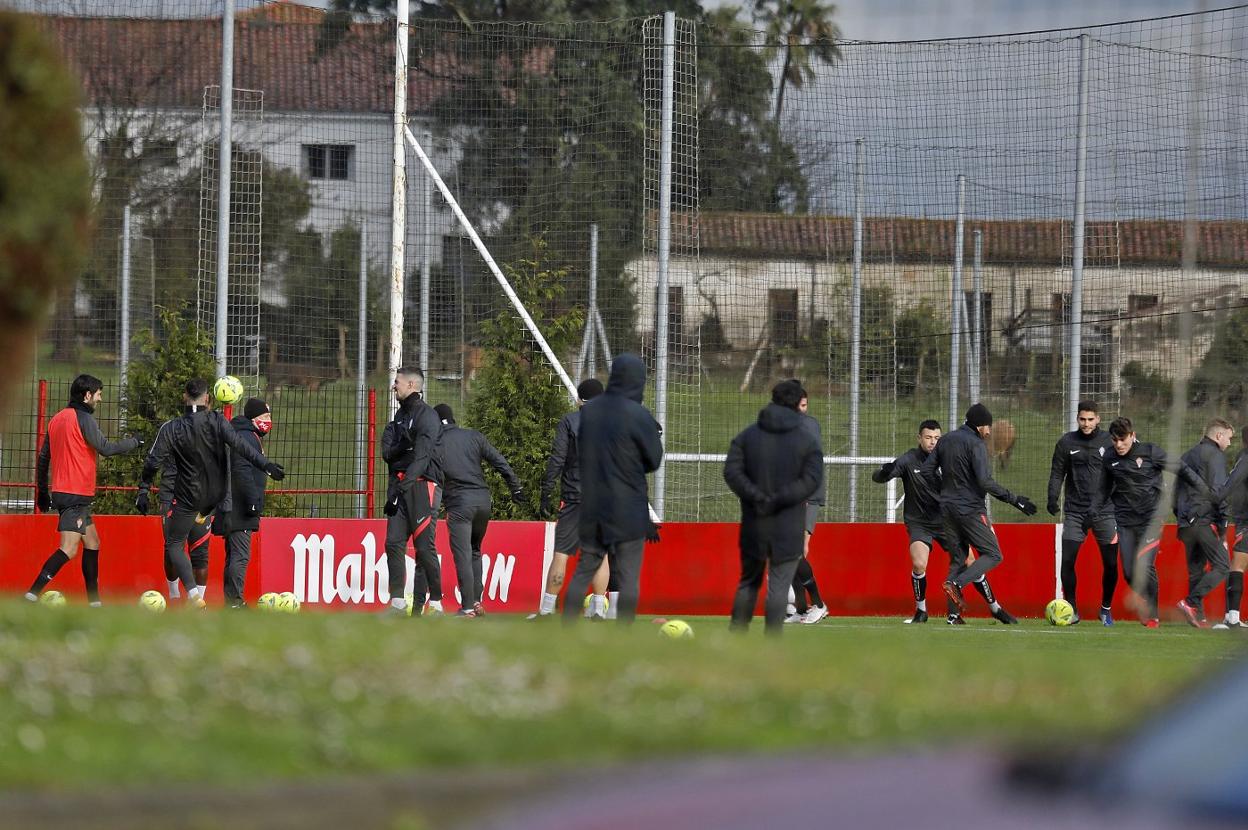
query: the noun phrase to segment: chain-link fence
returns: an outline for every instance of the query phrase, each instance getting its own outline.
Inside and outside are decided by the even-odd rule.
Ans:
[[[984,399],[1001,421],[992,447],[1002,482],[1034,497],[1044,490],[1054,440],[1070,426],[1074,396],[1095,398],[1106,420],[1122,411],[1160,441],[1176,377],[1188,380],[1181,435],[1190,444],[1209,415],[1244,419],[1246,216],[1243,74],[1248,7],[1203,14],[1019,36],[899,43],[772,39],[719,10],[665,29],[662,17],[591,23],[505,23],[413,18],[407,89],[410,127],[504,271],[552,275],[558,288],[529,306],[540,329],[579,313],[557,352],[574,378],[605,373],[610,356],[629,350],[645,355],[652,377],[646,403],[664,416],[669,453],[717,455],[756,414],[777,379],[802,378],[831,456],[893,456],[909,446],[919,421],[934,416],[949,430],[973,399]],[[288,3],[240,2],[235,23],[228,368],[275,409],[269,452],[291,470],[292,513],[353,516],[363,510],[369,445],[365,389],[377,390],[377,420],[388,416],[394,19],[336,14]],[[26,396],[3,429],[0,463],[7,509],[28,509],[40,378],[50,380],[52,411],[80,370],[105,379],[107,431],[120,430],[121,332],[161,326],[157,307],[177,308],[190,325],[215,326],[222,31],[219,3],[195,0],[114,5],[105,17],[65,0],[40,15],[82,81],[84,127],[96,174],[97,211],[91,260],[75,291],[60,298]],[[428,366],[430,402],[467,403],[475,397],[492,317],[511,313],[503,293],[421,165],[408,155],[403,361]],[[736,517],[716,461],[671,461],[659,491],[666,520]],[[860,467],[830,466],[827,520],[883,518],[886,497]],[[1179,332],[1184,309],[1192,310],[1190,337]]]

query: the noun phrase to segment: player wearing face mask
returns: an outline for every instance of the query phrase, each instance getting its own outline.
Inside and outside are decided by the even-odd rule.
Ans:
[[[226,538],[226,557],[223,586],[227,607],[240,608],[245,606],[243,595],[246,573],[250,559],[252,533],[258,531],[263,513],[267,478],[264,472],[248,463],[235,450],[231,455],[231,486],[229,498],[214,524],[214,531]],[[273,422],[270,407],[260,398],[249,398],[243,406],[242,413],[233,417],[230,423],[243,442],[262,452],[262,439],[271,431]]]

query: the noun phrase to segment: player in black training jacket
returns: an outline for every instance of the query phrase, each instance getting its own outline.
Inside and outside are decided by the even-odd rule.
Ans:
[[[1050,515],[1057,515],[1064,485],[1064,508],[1060,575],[1063,595],[1076,611],[1071,624],[1081,622],[1076,597],[1076,559],[1088,532],[1093,532],[1102,557],[1102,595],[1098,616],[1104,626],[1113,626],[1111,607],[1117,583],[1118,563],[1118,534],[1112,502],[1109,498],[1109,477],[1104,460],[1114,452],[1108,434],[1099,428],[1100,419],[1095,402],[1082,399],[1077,406],[1078,429],[1064,434],[1057,442],[1054,451],[1048,488],[1047,509]]]
[[[434,408],[442,423],[439,458],[444,479],[443,505],[446,511],[449,536],[460,592],[459,616],[483,617],[485,612],[481,602],[484,590],[481,545],[491,516],[492,504],[489,487],[483,475],[482,464],[487,462],[503,477],[514,500],[523,504],[524,494],[522,485],[504,456],[479,431],[458,427],[450,405],[441,402]]]
[[[1203,490],[1180,479],[1176,485],[1174,503],[1179,538],[1185,546],[1188,572],[1188,595],[1178,603],[1178,608],[1188,623],[1196,628],[1207,626],[1203,616],[1203,598],[1226,578],[1229,569],[1228,554],[1222,537],[1226,524],[1225,494],[1223,487],[1228,478],[1225,453],[1235,429],[1226,421],[1216,418],[1210,421],[1200,442],[1182,456],[1182,463],[1194,470],[1209,488]]]
[[[992,414],[981,402],[968,408],[964,424],[941,439],[923,467],[923,474],[932,482],[940,481],[944,535],[956,549],[956,555],[964,559],[972,546],[978,554],[976,561],[943,583],[942,590],[961,614],[967,610],[962,590],[1002,562],[1002,553],[985,508],[985,497],[989,494],[1029,515],[1035,515],[1036,507],[1028,497],[1012,493],[992,479],[985,439],[991,434]]]
[[[1248,566],[1248,488],[1245,484],[1248,479],[1248,430],[1242,436],[1245,447],[1239,454],[1226,481],[1215,496],[1215,500],[1225,500],[1235,528],[1234,544],[1231,553],[1230,569],[1226,581],[1226,613],[1222,622],[1212,627],[1219,630],[1241,627],[1240,613],[1245,570]]]
[[[1201,488],[1205,485],[1189,468],[1169,462],[1165,451],[1159,446],[1138,440],[1130,418],[1120,417],[1110,423],[1109,433],[1114,452],[1105,457],[1104,464],[1111,479],[1111,498],[1117,523],[1122,574],[1129,587],[1142,597],[1139,613],[1142,624],[1152,629],[1159,626],[1158,602],[1158,579],[1155,561],[1159,548],[1161,525],[1158,509],[1162,492],[1162,472],[1177,472],[1188,484]]]
[[[926,599],[927,580],[926,574],[930,553],[935,543],[939,543],[949,556],[950,561],[947,581],[968,566],[965,551],[955,556],[955,549],[945,538],[939,495],[939,470],[935,484],[923,476],[922,469],[942,436],[938,421],[928,419],[919,424],[918,445],[891,462],[884,463],[871,477],[879,484],[894,478],[901,478],[905,495],[903,515],[910,541],[911,573],[912,589],[917,609],[907,624],[928,622]],[[982,577],[973,584],[989,605],[993,616],[1005,624],[1012,624],[1018,621],[997,603],[986,577]],[[947,611],[947,621],[952,625],[965,624],[957,608],[950,600]]]

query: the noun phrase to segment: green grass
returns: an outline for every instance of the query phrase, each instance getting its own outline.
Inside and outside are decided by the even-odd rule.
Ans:
[[[1014,629],[979,620],[961,630],[938,624],[910,627],[890,618],[847,618],[788,628],[780,641],[764,640],[759,624],[745,638],[728,634],[723,618],[692,619],[694,641],[665,641],[648,621],[624,632],[612,625],[526,623],[516,618],[409,620],[358,614],[169,613],[157,618],[131,608],[57,609],[0,602],[0,788],[92,789],[210,780],[224,784],[418,769],[599,762],[728,753],[818,749],[853,752],[958,741],[1008,742],[1085,741],[1122,730],[1219,663],[1244,654],[1240,636],[1171,626],[1152,632],[1135,625],[1054,629],[1032,620]]]

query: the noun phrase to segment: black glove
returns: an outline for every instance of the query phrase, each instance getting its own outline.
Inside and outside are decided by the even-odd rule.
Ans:
[[[524,504],[525,498],[525,492],[523,487],[517,487],[511,491],[511,496],[514,502],[518,505]]]
[[[1050,515],[1056,516],[1059,511],[1059,505],[1057,499],[1049,499],[1047,506],[1047,510]]]
[[[1029,516],[1037,513],[1037,506],[1028,497],[1020,495],[1016,497],[1013,503],[1020,511]]]
[[[275,462],[270,462],[264,466],[264,471],[275,481],[282,481],[285,477],[285,472],[283,467],[279,464]]]
[[[660,526],[650,522],[648,528],[645,538],[645,541],[651,543],[656,543],[660,542]]]
[[[41,490],[36,495],[36,505],[41,513],[48,513],[51,509],[51,504],[50,493],[45,490]]]
[[[775,509],[774,499],[770,496],[764,496],[754,502],[756,515],[761,516],[767,516],[773,513]]]
[[[547,493],[541,496],[539,510],[542,517],[550,516],[553,513],[552,500],[551,494]]]
[[[140,489],[135,501],[135,509],[142,515],[148,515],[150,508],[150,495],[148,490],[144,489]]]
[[[383,514],[389,517],[397,514],[401,495],[401,493],[396,492],[392,498],[388,499],[383,508]]]
[[[259,509],[257,504],[247,504],[242,506],[242,514],[246,517],[255,517],[259,516]]]
[[[145,445],[146,441],[142,436],[135,434],[130,436],[132,440],[136,443],[136,449],[141,448]]]

